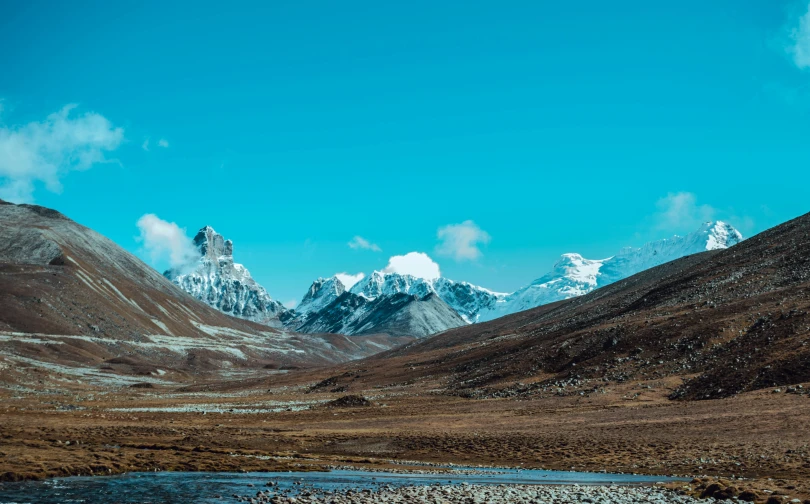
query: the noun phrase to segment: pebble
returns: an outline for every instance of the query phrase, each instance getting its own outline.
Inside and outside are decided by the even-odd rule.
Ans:
[[[434,485],[427,486],[405,486],[399,487],[385,486],[374,489],[358,489],[326,490],[311,488],[298,492],[290,491],[275,493],[270,491],[260,492],[254,497],[243,496],[239,499],[243,502],[254,502],[258,504],[314,504],[319,503],[342,504],[408,504],[416,502],[451,504],[575,504],[580,503],[603,504],[692,504],[714,502],[713,498],[697,499],[662,488],[652,487],[592,486],[496,485]]]

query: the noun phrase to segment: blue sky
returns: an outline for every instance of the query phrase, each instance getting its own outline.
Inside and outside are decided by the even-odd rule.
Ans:
[[[810,210],[810,20],[807,2],[749,1],[411,2],[397,6],[389,2],[45,2],[11,0],[0,8],[0,194],[56,208],[162,269],[169,263],[169,252],[153,257],[135,224],[147,213],[185,229],[189,235],[207,223],[235,242],[235,256],[282,302],[300,298],[314,277],[383,269],[391,256],[419,250],[434,258],[444,276],[511,292],[547,271],[561,253],[575,251],[594,258],[607,257],[623,246],[690,231],[704,218],[726,219],[748,236]],[[368,241],[368,248],[348,246],[356,235]]]

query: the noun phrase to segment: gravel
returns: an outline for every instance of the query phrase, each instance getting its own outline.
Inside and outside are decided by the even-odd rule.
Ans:
[[[714,498],[700,499],[678,494],[674,491],[653,487],[591,486],[491,485],[436,485],[427,486],[404,486],[400,487],[384,486],[375,489],[327,491],[309,488],[276,492],[272,488],[257,492],[254,496],[235,496],[237,501],[253,504],[312,504],[319,503],[342,504],[390,504],[423,503],[448,504],[562,504],[586,503],[599,504],[634,504],[638,503],[659,504],[679,503],[684,504],[716,502]]]

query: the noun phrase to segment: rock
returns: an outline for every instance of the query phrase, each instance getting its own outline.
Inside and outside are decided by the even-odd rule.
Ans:
[[[330,408],[364,407],[372,406],[373,404],[364,397],[357,395],[347,395],[329,402],[325,404],[325,407]]]
[[[718,483],[712,483],[704,489],[701,494],[701,498],[715,497],[715,495],[723,490],[722,486]]]

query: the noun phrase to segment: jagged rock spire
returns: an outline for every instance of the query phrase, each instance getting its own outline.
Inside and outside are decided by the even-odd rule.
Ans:
[[[200,251],[202,255],[212,259],[224,256],[228,257],[232,257],[233,253],[233,244],[231,240],[225,240],[223,236],[219,234],[210,226],[205,226],[199,230],[193,241]]]

